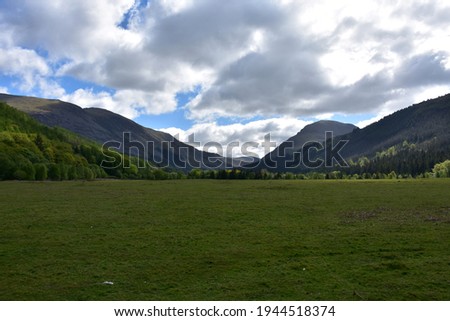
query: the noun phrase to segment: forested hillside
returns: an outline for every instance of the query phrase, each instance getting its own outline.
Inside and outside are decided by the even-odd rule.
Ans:
[[[304,128],[301,132],[284,143],[275,151],[265,156],[261,162],[268,171],[280,173],[292,172],[297,173],[320,172],[329,174],[338,172],[342,175],[357,175],[367,177],[383,177],[389,174],[416,177],[431,171],[435,165],[450,159],[450,94],[422,102],[396,112],[362,129],[349,127],[344,135],[333,129],[321,126],[319,138],[324,136],[324,131],[332,131],[336,134],[333,141],[329,140],[325,143],[327,148],[309,150],[310,145],[306,144],[302,147],[295,143],[294,137],[301,137],[308,126]],[[349,166],[334,163],[335,167],[331,166],[325,166],[324,162],[319,166],[308,166],[304,160],[317,159],[326,160],[325,150],[331,150],[340,141],[347,142],[339,151],[340,156],[345,159]],[[282,148],[286,142],[295,147],[290,150]],[[315,142],[322,143],[323,139],[315,138]],[[309,125],[310,126],[317,126],[320,122]],[[292,156],[294,150],[296,154],[296,158]],[[302,143],[308,140],[302,139]],[[275,152],[282,156],[277,156]],[[324,123],[328,126],[329,122]]]
[[[373,157],[377,152],[381,152],[393,146],[397,146],[402,145],[404,141],[414,145],[418,149],[426,151],[449,151],[450,135],[449,125],[450,123],[450,94],[444,96],[422,102],[400,110],[362,129],[354,131],[340,138],[348,139],[349,143],[345,147],[342,152],[343,156],[354,158],[362,156]]]
[[[89,179],[112,177],[117,178],[167,178],[171,174],[159,169],[144,166],[143,161],[127,157],[114,151],[102,150],[101,146],[66,130],[58,127],[50,128],[39,123],[30,116],[3,103],[0,103],[0,180],[12,179],[25,180],[42,180],[49,179],[56,180]],[[104,168],[100,166],[104,160],[109,161]]]
[[[0,94],[0,100],[17,109],[28,114],[41,123],[50,127],[58,126],[100,144],[113,141],[123,142],[120,151],[128,155],[142,158],[161,167],[168,167],[186,172],[194,168],[213,169],[231,167],[233,161],[220,155],[201,151],[188,144],[181,142],[170,134],[144,127],[129,119],[105,109],[97,108],[82,108],[76,105],[58,100]],[[133,142],[143,146],[152,146],[139,152],[136,148],[132,148]],[[130,142],[124,137],[124,133],[130,133]]]

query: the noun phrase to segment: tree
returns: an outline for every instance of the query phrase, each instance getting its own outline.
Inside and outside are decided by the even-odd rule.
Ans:
[[[16,168],[16,166],[15,162],[11,159],[9,155],[4,153],[0,152],[0,180],[11,179]]]
[[[95,178],[95,176],[92,170],[88,167],[83,167],[84,173],[84,178],[87,180],[94,180]]]
[[[45,164],[41,163],[37,164],[34,164],[35,172],[35,179],[38,180],[46,180],[48,176],[48,172],[47,167]]]
[[[35,169],[33,165],[29,160],[25,159],[26,160],[21,160],[18,164],[17,168],[13,175],[15,179],[22,180],[35,180]]]
[[[44,143],[42,136],[38,133],[36,136],[36,137],[34,141],[35,144],[41,152],[44,152],[45,148]]]
[[[397,177],[397,175],[395,171],[391,171],[388,175],[388,178],[391,179],[396,179]]]
[[[52,180],[61,180],[61,173],[60,168],[57,164],[53,163],[48,166],[48,178]]]
[[[444,161],[444,162],[436,164],[435,165],[432,170],[435,177],[440,178],[450,177],[450,160],[449,160]]]
[[[195,179],[200,179],[202,174],[202,171],[199,169],[192,169],[188,174],[188,178]]]
[[[164,180],[168,179],[168,173],[161,169],[157,169],[153,171],[153,173],[155,177],[156,180]]]

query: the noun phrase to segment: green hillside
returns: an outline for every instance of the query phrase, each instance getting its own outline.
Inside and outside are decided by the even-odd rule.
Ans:
[[[187,172],[194,168],[213,169],[231,167],[233,161],[220,155],[201,151],[188,144],[181,142],[170,134],[144,127],[129,119],[105,109],[97,108],[82,108],[74,104],[58,100],[0,94],[1,101],[31,116],[40,123],[50,127],[58,126],[100,144],[112,141],[123,142],[119,152],[135,157],[139,157],[157,164],[161,167],[169,167],[174,170]],[[124,133],[132,133],[131,140],[145,146],[152,146],[141,153],[124,141]]]
[[[0,103],[0,180],[16,179],[21,180],[44,180],[48,179],[55,180],[90,179],[111,177],[116,178],[158,178],[168,177],[170,175],[160,169],[155,169],[144,166],[143,161],[126,157],[114,151],[102,150],[101,146],[64,129],[56,127],[52,128],[42,125],[28,115],[11,107],[5,103]],[[105,170],[99,165],[105,160],[112,160],[114,157],[114,162],[108,164],[110,168]]]

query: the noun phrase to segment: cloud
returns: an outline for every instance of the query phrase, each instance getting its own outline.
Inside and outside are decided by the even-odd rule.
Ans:
[[[198,67],[217,68],[231,63],[250,50],[254,40],[254,33],[259,29],[275,28],[281,22],[284,17],[278,6],[272,1],[264,1],[250,0],[246,1],[232,0],[222,3],[205,0],[196,0],[184,10],[174,15],[160,16],[154,13],[152,4],[148,9],[148,16],[153,18],[150,26],[144,26],[152,35],[145,45],[147,49],[159,56],[165,56],[189,63],[195,63]],[[155,0],[154,5],[158,6],[159,2]]]
[[[265,34],[264,49],[249,53],[220,71],[214,83],[190,104],[191,116],[195,119],[209,118],[213,115],[222,117],[235,115],[246,116],[256,114],[267,116],[275,115],[310,116],[320,113],[340,112],[346,114],[352,114],[370,112],[379,113],[389,101],[394,101],[400,92],[409,91],[410,96],[425,86],[439,85],[450,82],[445,64],[449,65],[450,48],[436,39],[434,29],[436,22],[430,19],[425,22],[411,15],[399,16],[398,11],[408,11],[404,4],[389,5],[372,2],[359,5],[344,1],[326,7],[322,1],[309,8],[295,3],[285,13],[286,19]],[[444,29],[447,34],[450,30],[447,25]],[[440,3],[440,9],[445,5]]]
[[[245,119],[257,116],[269,119],[295,119],[331,113],[348,115],[369,112],[376,115],[394,111],[420,93],[441,91],[449,85],[450,56],[448,15],[450,8],[448,1],[340,1],[232,0],[224,2],[203,0],[108,1],[72,0],[61,1],[3,0],[0,4],[0,69],[3,74],[11,75],[21,80],[16,86],[26,92],[37,88],[42,93],[66,99],[84,106],[104,107],[129,117],[150,114],[170,113],[176,109],[178,93],[200,90],[199,95],[185,106],[188,117],[195,122],[213,124],[218,118]],[[90,87],[69,91],[58,81],[67,76],[98,85],[101,90]]]
[[[314,56],[309,53],[299,54],[294,57],[289,55],[285,56],[277,51],[265,54],[251,53],[232,64],[221,74],[213,85],[199,97],[202,98],[190,105],[193,118],[202,118],[212,112],[219,116],[248,116],[256,114],[263,115],[308,115],[317,113],[310,109],[313,102],[331,88],[324,80],[322,76],[318,71]],[[280,61],[285,62],[280,65]]]
[[[409,16],[414,16],[416,20],[421,21],[425,24],[430,24],[436,26],[448,26],[448,18],[450,14],[450,7],[447,1],[443,0],[436,0],[434,1],[415,1],[411,2],[409,6],[401,9],[406,9],[404,10],[398,10],[396,13],[400,15]]]
[[[169,107],[175,110],[177,103],[173,96],[168,97],[163,94],[161,96],[153,95],[149,95],[142,91],[130,90],[120,90],[114,93],[112,93],[105,91],[95,92],[91,89],[79,89],[70,94],[64,94],[61,99],[78,105],[85,108],[88,107],[95,107],[104,108],[129,118],[135,118],[142,114],[160,114],[162,110],[167,111]],[[150,102],[152,108],[148,107]]]
[[[24,49],[16,47],[11,48],[0,48],[0,72],[6,75],[18,77],[22,80],[20,86],[25,91],[37,85],[40,77],[44,77],[50,73],[50,70],[45,60],[34,52],[33,50]]]
[[[77,61],[88,61],[95,63],[104,56],[106,50],[111,50],[117,47],[125,46],[134,40],[131,33],[118,27],[118,23],[122,20],[123,15],[134,5],[134,0],[121,0],[117,1],[99,0],[94,1],[84,0],[53,1],[49,0],[38,1],[28,0],[3,0],[0,6],[2,14],[0,18],[12,34],[17,44],[24,47],[41,48],[46,49],[52,59],[66,58]]]
[[[234,123],[226,125],[221,125],[216,122],[212,122],[197,124],[185,131],[178,128],[164,128],[159,130],[172,134],[177,137],[181,141],[191,143],[195,141],[197,146],[222,146],[222,150],[217,150],[213,148],[208,150],[212,152],[218,152],[223,155],[232,156],[242,156],[245,151],[243,148],[247,146],[249,151],[256,154],[260,157],[264,156],[268,152],[262,143],[270,137],[270,141],[278,144],[290,137],[294,135],[304,127],[311,122],[289,117],[284,117],[280,118],[273,118],[261,120],[251,121],[247,123]],[[239,142],[239,146],[235,148],[231,148],[235,142]]]
[[[331,120],[334,116],[334,114],[332,113],[323,113],[325,114],[321,114],[314,116],[315,119],[320,120]]]
[[[404,62],[397,71],[396,80],[395,85],[401,87],[412,87],[412,88],[429,85],[433,85],[450,84],[450,68],[446,67],[448,56],[445,52],[430,52],[414,56]]]
[[[385,102],[380,104],[375,116],[357,123],[355,125],[361,128],[365,127],[400,109],[413,105],[413,104],[427,100],[431,98],[442,96],[448,94],[450,91],[450,84],[445,85],[432,85],[420,87],[416,92],[411,92],[407,90],[401,89],[397,90],[393,96],[393,98]]]

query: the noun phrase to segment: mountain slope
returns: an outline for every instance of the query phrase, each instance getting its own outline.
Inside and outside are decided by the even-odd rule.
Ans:
[[[415,144],[419,147],[427,145],[431,143],[440,145],[443,147],[448,148],[450,141],[450,94],[438,98],[425,101],[400,110],[362,129],[354,131],[340,138],[350,140],[342,151],[343,156],[349,158],[356,158],[362,156],[372,157],[376,152],[382,151],[406,141]]]
[[[179,173],[165,171],[155,166],[144,166],[144,161],[139,159],[104,149],[97,143],[60,127],[49,127],[44,125],[25,113],[0,101],[0,180],[18,179],[23,180],[43,180],[47,179],[56,180],[88,179],[103,178],[154,179],[180,178]]]
[[[362,129],[341,124],[333,129],[330,122],[320,122],[309,125],[296,135],[280,145],[278,149],[267,155],[263,159],[255,168],[281,172],[316,171],[322,171],[341,170],[352,174],[371,173],[388,173],[392,171],[403,174],[417,175],[430,171],[435,164],[450,158],[450,94],[438,98],[429,100],[398,111]],[[306,166],[304,162],[305,156],[309,153],[307,144],[304,149],[301,148],[306,141],[324,142],[324,133],[328,130],[334,130],[333,142],[327,141],[325,145],[329,147],[336,146],[339,141],[348,141],[338,153],[349,162],[350,167],[322,167]],[[313,148],[312,159],[326,159],[323,150],[318,151]]]
[[[322,120],[311,124],[307,125],[299,132],[294,136],[288,139],[272,152],[268,155],[283,155],[286,153],[291,153],[300,149],[309,142],[321,142],[325,140],[325,132],[332,132],[334,137],[340,136],[351,132],[357,128],[356,125],[343,123],[335,121],[326,120]]]
[[[437,163],[450,158],[450,94],[423,102],[398,111],[363,129],[359,129],[352,125],[331,121],[321,121],[308,125],[296,135],[284,142],[275,150],[264,157],[261,161],[241,166],[246,169],[258,170],[265,169],[280,172],[318,170],[328,171],[337,170],[358,174],[396,171],[398,173],[416,175],[430,170]],[[115,149],[145,159],[162,166],[168,166],[188,171],[193,168],[206,168],[220,169],[233,166],[232,160],[215,154],[202,152],[177,140],[169,134],[145,128],[126,118],[103,109],[95,108],[83,109],[75,105],[59,101],[0,94],[0,101],[5,101],[18,109],[28,113],[41,122],[50,126],[60,126],[100,143],[110,142]],[[324,159],[324,151],[313,150],[312,155],[308,154],[309,141],[316,142],[316,147],[324,145],[326,131],[333,132],[334,141],[333,146],[340,140],[349,142],[340,150],[340,155],[346,158],[351,168],[313,167],[301,163],[307,154],[313,159],[318,158]],[[331,142],[327,141],[324,146],[330,146]],[[239,166],[237,161],[234,166]]]
[[[84,109],[76,105],[56,100],[0,94],[0,101],[3,101],[16,108],[27,113],[40,122],[50,127],[59,126],[102,144],[109,143],[121,152],[148,160],[163,167],[167,166],[187,171],[193,168],[212,168],[216,169],[231,165],[231,161],[217,154],[202,152],[189,145],[182,143],[169,134],[146,128],[124,117],[104,109],[96,108],[88,108]]]
[[[9,179],[44,180],[48,178],[56,180],[65,179],[92,179],[98,177],[106,177],[107,173],[99,165],[104,155],[100,146],[67,131],[57,128],[49,128],[39,123],[28,115],[0,102],[0,179]]]
[[[265,169],[276,171],[294,171],[300,168],[291,168],[290,164],[294,161],[294,152],[300,151],[302,147],[307,145],[312,142],[323,142],[325,139],[326,132],[332,132],[334,137],[340,136],[351,132],[357,129],[357,127],[351,124],[347,124],[335,121],[326,120],[322,120],[306,126],[299,132],[282,143],[274,150],[263,157],[260,162],[254,163],[244,167],[248,168]]]

